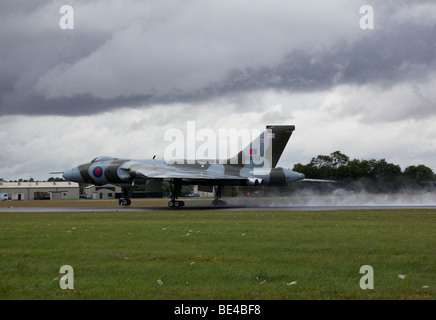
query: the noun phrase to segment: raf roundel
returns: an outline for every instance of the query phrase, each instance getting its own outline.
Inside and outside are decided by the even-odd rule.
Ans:
[[[98,178],[102,177],[103,173],[103,171],[102,167],[98,166],[96,167],[95,167],[93,171],[93,175]]]

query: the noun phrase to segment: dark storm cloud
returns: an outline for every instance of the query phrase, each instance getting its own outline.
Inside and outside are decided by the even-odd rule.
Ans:
[[[417,81],[428,72],[434,72],[436,52],[435,46],[436,32],[436,26],[429,27],[412,25],[402,25],[392,32],[375,32],[354,43],[345,42],[337,44],[327,52],[312,52],[296,51],[287,55],[283,61],[275,66],[269,66],[232,70],[225,81],[208,89],[217,94],[224,92],[259,90],[267,88],[295,92],[324,90],[340,84],[361,85],[377,82],[386,86],[405,81]]]
[[[404,18],[406,11],[398,9],[397,2],[385,3],[378,17],[390,11],[399,13],[397,19],[389,24],[376,24],[376,30],[361,31],[354,37],[301,48],[282,51],[280,61],[250,63],[236,68],[230,54],[228,60],[223,58],[207,59],[213,52],[209,50],[198,52],[198,47],[191,49],[182,42],[161,52],[176,52],[165,60],[173,63],[167,70],[156,68],[152,73],[134,66],[142,61],[140,44],[133,46],[131,51],[138,51],[131,61],[124,55],[123,44],[141,40],[158,40],[163,37],[159,32],[147,38],[142,27],[132,27],[121,32],[107,31],[88,33],[78,30],[67,34],[60,31],[58,26],[49,26],[38,32],[31,28],[34,22],[30,21],[28,27],[16,24],[6,32],[4,28],[0,35],[2,50],[0,57],[0,66],[2,73],[0,80],[0,115],[21,114],[35,115],[48,114],[72,115],[94,114],[122,107],[141,107],[158,103],[164,104],[181,102],[198,103],[212,98],[252,91],[267,90],[286,91],[292,93],[326,90],[342,84],[357,85],[376,84],[387,87],[403,82],[415,82],[427,75],[435,72],[435,50],[436,24],[419,24]],[[35,5],[27,6],[22,2],[18,2],[9,15],[4,15],[9,23],[17,17],[23,18],[30,12],[38,12],[36,16],[43,18],[46,10],[39,10]],[[118,73],[124,69],[135,73],[124,75],[126,79],[133,78],[134,82],[122,83],[122,75],[111,80],[111,75]],[[253,53],[252,43],[240,50],[248,55]],[[57,22],[59,18],[58,12],[52,10],[49,20]],[[190,77],[190,68],[185,65],[191,64],[198,73],[198,77]],[[154,80],[161,84],[158,91],[152,88]],[[259,39],[258,49],[266,44]],[[88,70],[101,62],[102,67]],[[230,35],[234,26],[226,26]],[[221,76],[217,76],[219,68],[224,69]],[[195,56],[189,60],[185,57],[190,54]],[[141,82],[146,83],[142,94]],[[236,39],[233,46],[238,47]],[[155,56],[159,59],[159,50]],[[159,43],[158,49],[164,46]]]
[[[389,87],[396,84],[406,82],[420,82],[427,74],[436,72],[435,65],[436,51],[435,47],[436,31],[436,26],[427,27],[410,24],[404,24],[393,30],[372,32],[358,41],[338,43],[325,51],[309,52],[297,50],[286,55],[283,61],[274,66],[263,66],[256,68],[242,68],[229,71],[225,80],[202,88],[198,91],[182,94],[157,98],[158,102],[168,102],[180,100],[187,102],[191,102],[235,93],[269,89],[294,93],[318,91],[327,90],[340,84],[356,85],[377,84],[381,87]],[[150,97],[150,101],[156,102]]]

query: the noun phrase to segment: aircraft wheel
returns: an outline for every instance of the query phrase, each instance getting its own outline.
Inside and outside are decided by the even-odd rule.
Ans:
[[[131,200],[129,199],[123,198],[119,200],[119,204],[123,206],[129,206],[131,204]]]
[[[184,201],[180,201],[176,200],[174,201],[172,200],[168,202],[168,206],[172,208],[184,207],[183,206],[185,205]]]
[[[213,206],[226,206],[227,204],[227,202],[222,200],[213,200],[212,203]]]

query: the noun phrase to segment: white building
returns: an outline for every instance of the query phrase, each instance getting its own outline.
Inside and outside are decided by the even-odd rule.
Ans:
[[[79,199],[79,183],[65,181],[57,182],[10,182],[0,181],[0,193],[7,193],[10,200],[29,200],[48,199],[52,200],[71,199]]]
[[[121,193],[123,191],[120,187],[112,185],[98,186],[92,185],[88,185],[90,186],[86,186],[83,190],[83,193],[88,196],[90,196],[94,199],[115,199],[117,194]]]

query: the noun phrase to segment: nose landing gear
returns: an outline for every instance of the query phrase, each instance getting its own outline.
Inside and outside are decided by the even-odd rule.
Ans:
[[[126,198],[120,198],[119,201],[119,205],[126,206],[130,206],[131,204],[131,200]]]
[[[131,205],[131,201],[128,197],[128,188],[123,188],[123,197],[119,198],[119,205],[125,206],[129,206]]]

